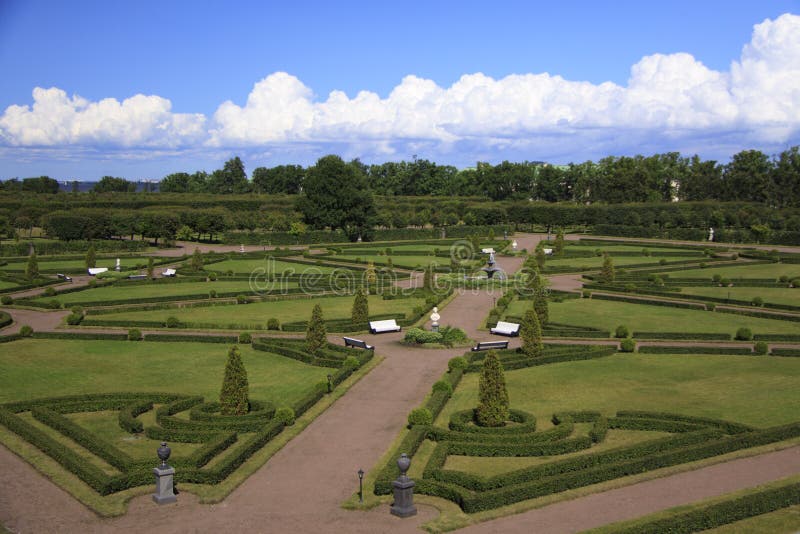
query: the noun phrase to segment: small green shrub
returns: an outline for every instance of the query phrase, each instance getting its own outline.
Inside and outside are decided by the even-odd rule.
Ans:
[[[71,313],[71,314],[67,316],[66,321],[67,324],[72,326],[80,324],[80,323],[83,319],[83,315],[81,314]]]
[[[708,267],[707,263],[705,262],[701,262],[699,265],[701,269],[704,269]]]
[[[56,292],[54,288],[52,287],[47,287],[44,292],[43,294],[46,296],[50,297],[55,296]]]
[[[415,408],[409,413],[408,420],[408,426],[411,427],[415,425],[431,425],[433,422],[433,418],[431,413],[429,409],[425,408]]]
[[[289,426],[293,425],[295,421],[295,413],[293,409],[289,407],[281,407],[276,410],[274,417],[274,419],[283,423],[284,425]]]
[[[138,329],[130,329],[128,332],[128,340],[133,341],[138,341],[142,340],[142,334],[140,330]]]
[[[176,328],[180,326],[180,322],[179,319],[173,316],[171,316],[166,319],[165,324],[166,328]]]
[[[719,284],[721,282],[722,276],[719,274],[714,274],[712,277],[712,281],[715,283]]]
[[[452,358],[448,361],[448,372],[452,372],[458,370],[465,370],[469,365],[465,357],[459,356]]]
[[[267,322],[267,329],[270,330],[280,330],[280,323],[278,319],[276,318],[269,318]]]
[[[731,283],[729,279],[727,278],[721,278],[720,281],[720,285],[724,287],[731,285]]]
[[[438,332],[431,332],[415,327],[407,330],[403,340],[407,343],[423,344],[428,343],[440,343],[442,340],[442,334]]]
[[[31,326],[27,325],[23,325],[19,331],[19,335],[22,337],[31,337],[33,334],[33,329]]]
[[[662,266],[667,264],[667,260],[663,258],[659,260],[659,265],[663,265]]]
[[[346,369],[358,369],[361,364],[359,360],[354,356],[349,356],[343,361],[342,367]]]
[[[626,325],[621,325],[616,328],[615,333],[615,337],[618,338],[628,338],[630,334],[630,332]]]
[[[249,301],[248,300],[247,296],[243,294],[239,294],[238,296],[237,294],[236,300],[238,304],[245,304]]]
[[[754,348],[754,352],[759,355],[764,355],[768,353],[769,348],[767,342],[761,341],[759,341],[755,343]]]
[[[635,352],[636,348],[636,343],[633,339],[627,338],[620,341],[620,352],[629,353]]]
[[[243,332],[239,334],[238,339],[239,343],[244,344],[248,344],[252,343],[252,337],[250,333],[246,332]]]
[[[736,340],[747,341],[752,341],[753,337],[752,331],[748,328],[744,327],[740,327],[736,332],[735,337]]]
[[[764,302],[763,298],[759,297],[761,296],[757,296],[752,299],[751,304],[754,306],[760,307],[763,306]]]
[[[715,303],[707,303],[706,306],[706,310],[709,311],[715,311],[716,305]]]
[[[778,280],[781,283],[788,283],[789,281],[789,277],[786,275],[781,275]]]
[[[208,281],[215,281],[217,280],[217,276],[216,272],[210,272],[207,277],[208,279]]]
[[[82,315],[84,314],[84,310],[83,307],[79,306],[76,305],[76,306],[71,307],[71,312],[75,314],[79,314]]]
[[[14,300],[10,295],[4,295],[0,298],[0,302],[4,305],[9,305],[13,304]]]
[[[582,298],[591,298],[592,292],[588,290],[582,290],[582,293],[581,291]]]
[[[214,291],[213,289],[209,291],[209,298],[213,299],[217,297],[217,293],[215,289]]]
[[[444,380],[440,380],[433,384],[432,391],[433,393],[440,392],[445,392],[448,396],[452,394],[453,390],[452,386],[448,381]]]

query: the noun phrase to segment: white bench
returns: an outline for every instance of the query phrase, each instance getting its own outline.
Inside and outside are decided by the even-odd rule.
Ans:
[[[519,331],[520,325],[515,323],[511,323],[502,321],[499,321],[495,327],[490,329],[490,332],[493,334],[504,335],[512,337],[519,335]]]
[[[108,268],[88,268],[87,270],[89,275],[94,276],[108,271]]]
[[[389,319],[391,320],[371,321],[369,322],[370,332],[374,334],[388,332],[397,332],[401,331],[401,327],[397,324],[395,319]]]
[[[168,268],[163,271],[162,272],[162,276],[167,277],[174,277],[176,274],[176,270],[171,268]]]
[[[368,350],[374,350],[374,346],[368,345],[365,341],[353,338],[343,337],[344,342],[346,347],[362,348]]]

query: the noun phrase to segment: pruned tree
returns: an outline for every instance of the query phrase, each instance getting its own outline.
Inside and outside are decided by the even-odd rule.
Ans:
[[[479,402],[476,411],[476,423],[482,426],[494,427],[503,426],[509,417],[509,399],[502,365],[495,351],[490,351],[485,358],[479,382]]]
[[[86,254],[85,261],[86,267],[87,269],[96,267],[96,252],[95,248],[93,244],[91,244],[88,249]]]
[[[369,320],[368,297],[365,289],[358,289],[355,294],[351,315],[352,322],[356,325],[365,325]]]
[[[308,324],[306,339],[306,350],[312,354],[316,354],[324,348],[327,342],[326,337],[326,328],[324,322],[321,305],[317,304],[313,307],[311,318]]]
[[[600,281],[606,283],[612,283],[615,279],[615,271],[612,258],[608,253],[604,253],[604,258],[603,263],[599,277]]]
[[[237,346],[232,346],[229,351],[220,396],[220,410],[223,415],[241,415],[246,414],[249,410],[249,388],[247,375]]]
[[[525,311],[520,328],[520,336],[522,339],[522,350],[528,357],[536,357],[541,356],[543,350],[541,326],[535,309],[530,308]]]
[[[39,275],[38,259],[37,259],[35,251],[32,251],[28,259],[25,272],[26,277],[30,280],[38,277]]]

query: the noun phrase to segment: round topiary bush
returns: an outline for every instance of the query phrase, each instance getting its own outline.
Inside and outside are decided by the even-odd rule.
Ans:
[[[433,393],[442,392],[446,393],[448,396],[452,394],[453,390],[452,385],[448,382],[444,380],[440,380],[433,384],[432,391]]]
[[[143,337],[141,331],[138,329],[130,329],[128,332],[128,340],[131,341],[138,341],[142,340]]]
[[[166,328],[176,328],[180,326],[180,322],[179,319],[173,316],[171,316],[166,319],[165,324]]]
[[[752,331],[748,328],[744,327],[740,327],[736,332],[735,337],[736,340],[747,341],[752,341],[753,337]]]
[[[699,265],[701,269],[704,269],[708,267],[707,263],[703,262],[702,261]]]
[[[408,419],[408,426],[411,427],[415,425],[431,425],[433,422],[433,418],[431,413],[429,409],[425,408],[417,408],[412,410],[409,414]]]
[[[469,365],[465,357],[459,356],[452,358],[448,361],[448,372],[451,372],[455,370],[465,370]]]
[[[730,286],[731,284],[730,280],[727,278],[721,278],[720,281],[720,285],[724,287]]]
[[[708,303],[705,305],[707,311],[715,311],[716,304],[714,303]]]
[[[70,309],[72,313],[84,315],[84,311],[83,307],[79,306],[74,306]]]
[[[280,323],[278,319],[276,318],[269,318],[267,322],[267,329],[270,330],[280,330]]]
[[[217,291],[212,289],[212,290],[209,291],[209,298],[213,299],[217,297]]]
[[[10,295],[4,295],[0,298],[0,302],[4,305],[9,305],[13,304],[14,300]]]
[[[27,325],[23,325],[19,331],[19,335],[23,337],[31,337],[33,334],[33,329],[31,326]]]
[[[249,301],[248,300],[247,296],[243,294],[239,294],[236,298],[238,304],[245,304]]]
[[[238,339],[239,343],[244,344],[248,344],[252,343],[252,337],[250,333],[246,332],[243,332],[239,334]]]
[[[788,283],[789,281],[789,277],[786,275],[781,275],[778,281],[781,283]]]
[[[293,425],[296,417],[293,409],[289,407],[281,407],[276,410],[274,417],[277,421],[280,421],[284,423],[284,425],[289,426]]]
[[[55,296],[56,292],[54,288],[52,287],[47,287],[44,291],[44,295],[50,297]]]
[[[761,296],[757,296],[752,299],[751,304],[754,306],[760,307],[763,306],[764,302],[763,298],[759,297]]]
[[[591,298],[592,292],[588,290],[582,290],[582,293],[581,291],[582,298]]]
[[[714,274],[712,277],[712,281],[715,283],[719,284],[721,282],[722,276],[719,274]]]
[[[635,352],[636,348],[636,343],[633,339],[627,338],[620,341],[620,352],[627,353],[631,353]]]
[[[361,365],[359,361],[356,357],[352,356],[348,356],[343,362],[342,367],[348,369],[358,369]]]
[[[667,260],[664,258],[663,258],[659,260],[659,265],[663,265],[662,266],[667,264]]]
[[[72,326],[77,325],[79,325],[83,319],[83,315],[81,314],[71,313],[71,314],[67,316],[66,321],[67,324]]]
[[[626,325],[621,325],[616,328],[615,333],[615,337],[618,338],[628,338],[630,334],[630,332]]]
[[[208,281],[216,281],[217,279],[217,274],[214,272],[210,272],[207,277]]]
[[[755,354],[760,355],[765,355],[767,354],[769,349],[767,343],[763,341],[757,341],[754,346],[754,350]]]

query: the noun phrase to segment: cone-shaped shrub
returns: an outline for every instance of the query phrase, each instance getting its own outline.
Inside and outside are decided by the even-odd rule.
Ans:
[[[549,310],[545,287],[540,283],[538,288],[535,291],[533,301],[533,306],[538,318],[540,326],[549,323]]]
[[[94,245],[90,245],[87,251],[85,259],[85,264],[87,269],[96,267],[96,253]]]
[[[190,265],[192,271],[199,271],[203,269],[203,260],[202,255],[199,248],[195,248],[191,261]]]
[[[245,414],[249,411],[248,388],[249,390],[247,375],[237,347],[233,346],[229,351],[220,396],[221,413],[224,415],[241,415]]]
[[[554,244],[554,253],[559,256],[563,255],[564,247],[564,233],[563,228],[559,228]]]
[[[609,254],[604,254],[604,258],[602,268],[600,273],[599,278],[601,282],[610,283],[615,280],[615,271],[612,258]]]
[[[520,335],[522,339],[522,351],[527,355],[531,357],[541,356],[543,348],[541,327],[539,322],[538,315],[535,309],[531,308],[525,311],[520,329]]]
[[[306,339],[306,350],[312,354],[316,354],[324,348],[326,344],[326,330],[323,318],[321,306],[318,304],[313,307],[311,318],[308,324]]]
[[[496,352],[490,351],[485,359],[479,382],[479,402],[476,412],[476,421],[478,425],[492,427],[502,426],[509,417],[509,399],[503,369]]]
[[[360,325],[366,325],[369,316],[368,299],[365,289],[358,289],[356,292],[352,308],[351,317],[353,324]]]
[[[30,253],[26,267],[25,274],[28,279],[33,279],[39,276],[39,271],[38,262],[35,251]]]

